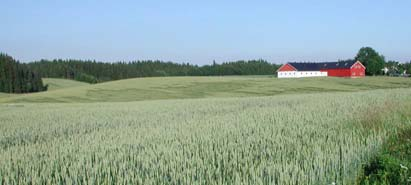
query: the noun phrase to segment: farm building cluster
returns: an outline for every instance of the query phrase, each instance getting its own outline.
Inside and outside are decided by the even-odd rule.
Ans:
[[[288,63],[283,65],[277,70],[278,78],[292,78],[313,77],[325,77],[329,76],[338,77],[352,77],[350,78],[365,77],[365,66],[359,61],[342,61],[340,62],[336,62],[314,63]]]

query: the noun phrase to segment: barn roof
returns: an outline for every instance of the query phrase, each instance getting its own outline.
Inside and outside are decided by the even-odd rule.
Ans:
[[[354,60],[350,60],[346,61],[332,62],[312,63],[300,63],[296,62],[288,63],[291,65],[299,71],[317,71],[331,69],[347,69],[352,68],[350,67],[356,63],[356,61]]]

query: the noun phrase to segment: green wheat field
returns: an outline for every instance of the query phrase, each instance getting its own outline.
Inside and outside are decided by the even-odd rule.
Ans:
[[[0,94],[0,184],[191,184],[334,184],[354,184],[361,168],[379,151],[385,141],[403,128],[411,126],[411,80],[405,78],[371,77],[356,79],[334,78],[279,79],[269,76],[250,76],[246,77],[163,77],[130,79],[91,85],[84,83],[58,79],[44,79],[51,89],[47,92],[18,95]]]

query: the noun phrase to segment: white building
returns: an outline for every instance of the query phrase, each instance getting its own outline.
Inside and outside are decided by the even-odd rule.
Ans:
[[[278,78],[294,78],[311,77],[324,77],[328,76],[328,72],[316,71],[279,71],[278,74]]]

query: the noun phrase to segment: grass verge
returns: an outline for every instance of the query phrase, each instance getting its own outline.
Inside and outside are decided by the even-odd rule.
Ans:
[[[367,164],[363,166],[358,177],[356,184],[365,185],[375,184],[382,185],[411,185],[411,128],[409,124],[405,124],[404,128],[399,129],[397,133],[388,139],[383,146],[379,154],[378,154]],[[402,116],[404,121],[410,123],[411,121],[409,117],[411,113],[405,111]],[[402,109],[405,110],[411,110],[411,109]]]

